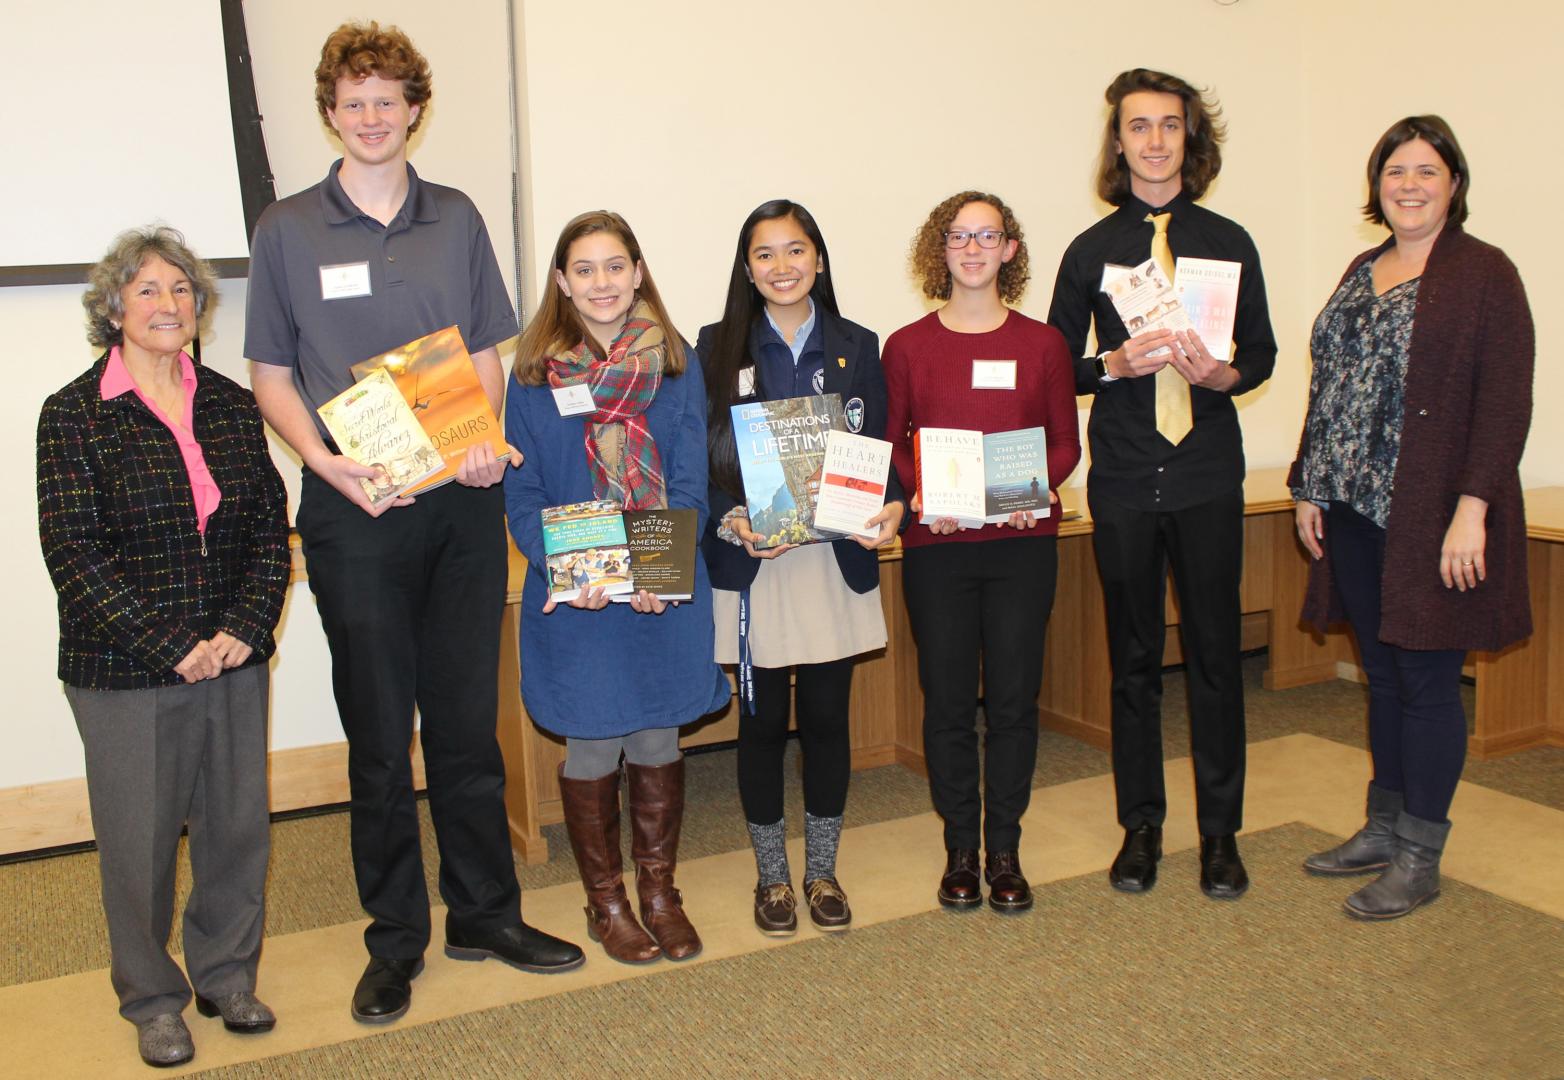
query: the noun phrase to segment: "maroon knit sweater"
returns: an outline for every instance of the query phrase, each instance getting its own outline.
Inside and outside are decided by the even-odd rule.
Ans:
[[[1388,521],[1381,595],[1381,641],[1404,648],[1496,651],[1531,634],[1524,511],[1518,469],[1531,418],[1534,353],[1533,324],[1524,289],[1514,266],[1501,250],[1474,238],[1457,226],[1447,226],[1435,241],[1419,285],[1406,377],[1403,429]],[[1445,587],[1439,575],[1440,550],[1458,499],[1464,493],[1487,500],[1486,581],[1465,592]],[[1319,629],[1345,618],[1327,558],[1312,563],[1302,618]],[[1307,427],[1288,480],[1296,489],[1307,449]],[[1354,259],[1343,278],[1393,244],[1393,238]]]
[[[1072,363],[1063,337],[1056,329],[1012,310],[998,330],[980,334],[959,333],[945,328],[935,312],[895,332],[886,340],[882,354],[888,397],[886,436],[893,444],[893,463],[907,492],[917,487],[911,434],[922,426],[960,428],[991,433],[1038,426],[1045,427],[1050,489],[1058,489],[1081,459]],[[902,536],[906,549],[944,542],[974,542],[1006,537],[1056,535],[1058,530],[1057,506],[1053,515],[1038,522],[1036,529],[1020,532],[995,524],[939,537],[914,517]],[[973,390],[972,360],[1016,360],[1015,390]]]

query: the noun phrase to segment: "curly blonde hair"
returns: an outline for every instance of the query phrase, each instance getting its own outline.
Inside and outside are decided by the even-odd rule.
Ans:
[[[991,206],[1000,213],[1006,239],[1017,241],[1015,256],[1001,267],[997,283],[1001,300],[1009,305],[1018,302],[1023,295],[1030,278],[1029,258],[1022,227],[1011,209],[997,195],[975,190],[967,190],[948,197],[933,209],[914,237],[909,256],[910,270],[928,298],[948,301],[952,290],[952,276],[946,261],[945,232],[963,207],[971,203],[980,202]]]

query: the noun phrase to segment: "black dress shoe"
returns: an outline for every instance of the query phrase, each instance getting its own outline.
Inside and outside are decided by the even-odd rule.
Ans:
[[[1220,836],[1201,836],[1200,845],[1201,874],[1200,886],[1205,895],[1214,899],[1237,899],[1248,889],[1249,880],[1237,848],[1234,834]]]
[[[420,974],[424,966],[423,958],[407,959],[371,958],[354,991],[351,1009],[353,1018],[361,1023],[372,1024],[386,1024],[397,1020],[408,1011],[411,998],[411,981]]]
[[[1017,850],[1010,850],[986,853],[984,877],[990,888],[988,902],[992,909],[1003,914],[1015,914],[1030,909],[1033,904],[1033,896],[1029,884],[1021,870]]]
[[[445,954],[455,960],[476,961],[492,958],[523,971],[548,974],[571,970],[584,964],[584,953],[578,946],[538,930],[522,922],[510,927],[488,932],[465,932],[452,920],[447,918]]]
[[[1127,892],[1143,892],[1152,888],[1156,881],[1158,863],[1162,854],[1162,830],[1160,826],[1143,824],[1126,831],[1122,846],[1109,871],[1110,882],[1115,889]]]
[[[946,868],[940,882],[937,896],[941,905],[947,908],[959,910],[969,909],[982,903],[982,895],[979,874],[979,852],[975,849],[953,849],[948,850]]]

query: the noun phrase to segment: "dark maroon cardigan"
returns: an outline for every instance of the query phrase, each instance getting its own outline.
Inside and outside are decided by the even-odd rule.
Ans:
[[[1532,633],[1527,574],[1527,542],[1518,467],[1531,419],[1534,355],[1533,321],[1516,268],[1500,249],[1473,238],[1457,226],[1447,226],[1436,239],[1419,284],[1406,376],[1403,428],[1388,521],[1382,588],[1381,641],[1407,649],[1497,650]],[[1438,572],[1443,539],[1462,493],[1487,500],[1486,581],[1465,592],[1445,588]],[[1302,618],[1317,629],[1345,618],[1327,558],[1312,562]],[[1342,280],[1393,244],[1393,238],[1353,260]],[[1288,482],[1297,489],[1307,442],[1307,425]]]

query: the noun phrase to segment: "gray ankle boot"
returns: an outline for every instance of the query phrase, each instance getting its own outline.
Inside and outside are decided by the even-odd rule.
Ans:
[[[1394,827],[1395,850],[1389,866],[1377,880],[1347,898],[1344,909],[1355,918],[1370,920],[1394,919],[1408,914],[1420,905],[1436,898],[1440,891],[1439,864],[1450,826],[1412,817],[1403,811],[1399,816]]]
[[[1341,845],[1308,856],[1302,864],[1308,873],[1323,875],[1348,875],[1380,870],[1388,866],[1395,849],[1393,827],[1404,806],[1404,795],[1400,792],[1387,790],[1370,783],[1367,790],[1367,822],[1357,833]]]

